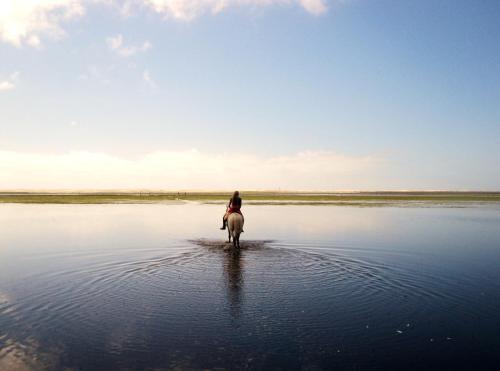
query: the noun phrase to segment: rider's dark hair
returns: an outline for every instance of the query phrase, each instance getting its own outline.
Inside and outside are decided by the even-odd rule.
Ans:
[[[239,191],[235,191],[233,195],[233,199],[237,198],[238,196],[239,198]]]

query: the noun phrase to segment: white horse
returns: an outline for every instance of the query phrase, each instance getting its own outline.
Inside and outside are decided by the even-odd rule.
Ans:
[[[240,248],[239,239],[241,233],[243,229],[244,220],[243,222],[243,217],[240,213],[232,212],[228,217],[227,223],[228,227],[228,242],[231,242],[231,237],[233,240],[233,246],[239,248]]]

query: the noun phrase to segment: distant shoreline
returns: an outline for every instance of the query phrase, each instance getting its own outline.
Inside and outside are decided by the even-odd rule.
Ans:
[[[500,202],[500,192],[464,192],[432,191],[390,192],[392,191],[372,192],[271,192],[242,191],[244,202],[251,205],[271,204],[284,205],[319,205],[356,206],[388,206],[404,204],[409,206],[416,205],[463,204]],[[83,192],[71,193],[27,192],[0,192],[0,203],[51,204],[104,204],[127,203],[152,203],[179,202],[224,203],[229,199],[231,193],[221,192]]]

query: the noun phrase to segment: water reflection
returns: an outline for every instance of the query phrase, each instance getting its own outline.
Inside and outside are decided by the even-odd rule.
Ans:
[[[241,251],[237,249],[229,249],[224,252],[224,269],[226,280],[227,294],[232,318],[236,319],[240,316],[243,294],[243,267],[244,265]]]
[[[226,233],[219,230],[219,205],[0,205],[0,370],[7,369],[196,369],[386,369],[435,368],[439,366],[476,368],[477,364],[489,365],[497,356],[495,351],[500,345],[496,329],[500,327],[500,273],[498,269],[500,233],[500,209],[418,209],[257,206],[246,208],[247,226],[240,251],[225,247]]]

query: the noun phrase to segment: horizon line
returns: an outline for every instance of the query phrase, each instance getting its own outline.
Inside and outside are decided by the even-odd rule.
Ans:
[[[120,188],[73,189],[54,189],[19,188],[15,189],[0,189],[0,194],[28,193],[55,194],[76,194],[115,193],[148,193],[152,194],[171,193],[232,193],[235,189],[162,189]],[[241,193],[306,193],[310,194],[329,193],[343,193],[347,194],[360,193],[413,193],[417,192],[422,193],[500,193],[500,189],[496,190],[466,189],[373,189],[319,189],[315,190],[299,189],[286,189],[281,188],[277,189],[242,189],[238,191]]]

